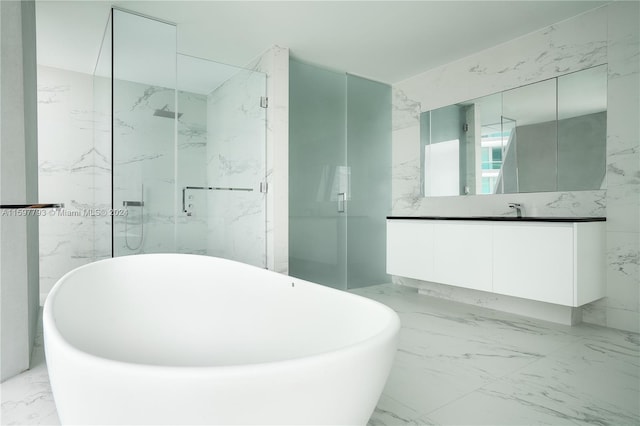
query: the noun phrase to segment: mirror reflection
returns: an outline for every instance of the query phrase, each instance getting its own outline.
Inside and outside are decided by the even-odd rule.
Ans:
[[[429,196],[591,190],[604,188],[606,147],[606,93],[607,75],[606,64],[533,84],[421,113],[422,176],[424,196]]]

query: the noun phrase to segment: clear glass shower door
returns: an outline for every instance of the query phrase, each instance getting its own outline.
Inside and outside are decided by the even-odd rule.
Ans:
[[[346,273],[346,212],[350,191],[350,170],[346,165],[346,88],[344,75],[291,60],[290,65],[290,119],[289,198],[290,202],[289,271],[290,275],[343,290],[347,288]]]
[[[178,119],[177,140],[177,182],[176,195],[179,200],[176,231],[177,251],[216,256],[266,268],[266,74],[185,55],[178,55],[178,109],[183,115]]]

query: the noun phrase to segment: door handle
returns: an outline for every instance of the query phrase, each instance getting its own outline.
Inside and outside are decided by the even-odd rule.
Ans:
[[[345,212],[346,198],[346,193],[342,192],[340,193],[338,193],[338,213],[343,213]]]

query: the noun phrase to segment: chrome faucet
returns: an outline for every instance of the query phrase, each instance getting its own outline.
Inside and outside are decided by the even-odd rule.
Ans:
[[[508,205],[511,209],[515,209],[516,213],[518,218],[521,218],[523,216],[523,212],[524,208],[523,208],[522,204],[518,203],[509,203]]]

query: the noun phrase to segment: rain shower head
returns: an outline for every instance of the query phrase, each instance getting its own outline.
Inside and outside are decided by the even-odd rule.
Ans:
[[[167,118],[176,118],[176,113],[173,111],[169,110],[168,104],[161,109],[156,109],[153,115],[156,116]],[[177,118],[180,118],[183,114],[184,113],[177,113]]]

